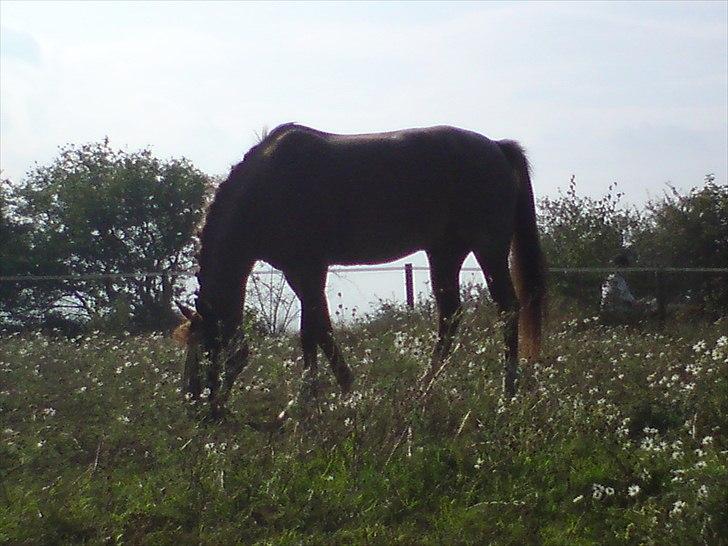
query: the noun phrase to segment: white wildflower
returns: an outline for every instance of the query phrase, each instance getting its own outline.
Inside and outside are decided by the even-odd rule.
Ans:
[[[592,486],[592,497],[596,500],[600,500],[603,496],[605,492],[606,488],[603,485],[595,483]]]
[[[679,516],[687,505],[687,503],[681,500],[678,500],[673,503],[673,506],[669,514],[672,517]]]

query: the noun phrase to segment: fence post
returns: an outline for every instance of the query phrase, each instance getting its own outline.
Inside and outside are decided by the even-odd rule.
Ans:
[[[665,289],[664,282],[665,284],[664,272],[659,270],[655,270],[656,297],[657,301],[657,313],[660,324],[663,325],[665,321],[666,316],[665,293]]]
[[[414,309],[414,298],[413,275],[413,267],[411,263],[406,263],[404,267],[405,271],[405,280],[406,296],[407,306],[412,309]]]

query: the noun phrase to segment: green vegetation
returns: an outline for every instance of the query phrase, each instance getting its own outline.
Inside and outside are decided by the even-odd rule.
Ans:
[[[0,189],[0,275],[83,275],[158,272],[157,276],[119,279],[76,279],[72,281],[0,282],[0,327],[24,330],[59,327],[65,331],[146,332],[167,328],[174,322],[174,299],[183,287],[173,272],[193,268],[195,247],[193,238],[213,186],[213,178],[205,175],[185,159],[160,161],[147,149],[136,152],[116,151],[105,141],[77,146],[62,146],[57,157],[47,165],[37,166],[20,181],[3,180]],[[728,260],[728,187],[707,174],[703,184],[682,195],[674,189],[640,209],[625,207],[615,185],[609,187],[605,196],[597,198],[580,195],[573,177],[565,192],[538,202],[542,246],[550,267],[605,267],[617,253],[627,250],[637,267],[724,267]],[[628,280],[640,297],[659,298],[666,303],[686,304],[717,317],[728,312],[728,290],[724,275],[671,273],[658,279],[654,275],[634,274]],[[284,285],[257,280],[249,282],[249,298],[261,326],[272,332],[281,331],[295,314],[291,301],[268,296],[281,293]],[[553,277],[551,290],[574,300],[579,307],[597,308],[603,274]]]
[[[551,323],[542,361],[524,369],[521,394],[511,401],[501,398],[500,336],[491,306],[467,307],[457,349],[425,397],[416,395],[433,341],[433,324],[426,312],[389,307],[337,333],[357,376],[356,390],[349,398],[340,397],[327,370],[322,370],[323,390],[317,403],[305,404],[295,398],[300,386],[300,353],[295,338],[256,338],[253,358],[230,402],[230,415],[221,423],[202,422],[177,391],[183,352],[162,335],[132,336],[91,333],[72,338],[11,334],[0,338],[0,543],[19,544],[565,544],[719,544],[728,534],[728,343],[726,321],[638,328],[608,328],[589,318]],[[281,428],[270,424],[291,399],[290,417]]]
[[[0,321],[11,326],[59,325],[69,329],[76,325],[120,331],[126,329],[147,330],[169,327],[175,320],[172,303],[176,290],[174,272],[191,267],[194,252],[193,233],[201,218],[211,179],[195,169],[186,159],[162,161],[154,157],[148,149],[135,152],[115,151],[106,140],[98,143],[61,148],[58,157],[48,166],[36,166],[18,185],[3,181],[0,193],[0,275],[88,275],[158,271],[159,276],[105,280],[48,281],[32,284],[0,283]]]
[[[113,150],[107,142],[64,147],[50,165],[37,167],[18,183],[0,186],[0,275],[64,275],[158,271],[159,277],[0,284],[0,400],[0,543],[15,544],[646,544],[716,544],[728,537],[728,292],[723,277],[630,278],[639,297],[654,296],[656,287],[682,310],[683,320],[662,326],[609,328],[590,317],[550,323],[541,362],[524,367],[519,396],[502,399],[500,331],[494,310],[480,291],[480,308],[469,299],[455,351],[431,386],[420,384],[435,339],[431,300],[411,312],[394,305],[382,306],[375,315],[344,324],[337,335],[357,378],[353,395],[340,397],[328,372],[321,371],[324,387],[317,401],[300,401],[301,360],[295,337],[253,337],[254,356],[229,404],[230,414],[220,423],[207,422],[178,394],[183,351],[162,334],[141,334],[173,323],[174,271],[193,265],[193,233],[208,199],[211,180],[185,160],[158,161],[148,150],[131,153]],[[639,266],[724,267],[728,250],[728,188],[710,177],[686,196],[674,192],[638,211],[622,207],[613,187],[601,200],[578,196],[573,180],[565,194],[539,203],[543,246],[551,267],[605,266],[616,253],[628,248]],[[602,275],[592,278],[552,277],[552,310],[572,318],[596,308]],[[251,283],[255,336],[285,324],[293,308],[281,298],[282,284]],[[286,407],[288,416],[282,425],[274,417]]]

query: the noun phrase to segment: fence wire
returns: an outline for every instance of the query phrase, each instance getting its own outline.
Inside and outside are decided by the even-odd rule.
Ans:
[[[0,282],[18,283],[31,282],[60,281],[87,280],[110,280],[134,278],[163,277],[191,277],[197,275],[195,270],[182,270],[180,271],[112,273],[55,275],[18,275],[0,276]],[[624,267],[619,270],[626,273],[690,273],[723,274],[728,273],[728,268],[696,268],[686,267],[682,268],[670,267]],[[374,267],[337,267],[329,268],[328,272],[335,274],[346,274],[364,272],[404,272],[404,266],[376,266]],[[565,268],[548,268],[547,273],[569,274],[594,273],[610,273],[615,271],[615,267],[569,267]],[[282,275],[281,270],[271,269],[269,270],[254,270],[250,275]],[[460,272],[481,272],[481,268],[473,267],[463,267]],[[411,266],[412,271],[430,271],[429,266]]]

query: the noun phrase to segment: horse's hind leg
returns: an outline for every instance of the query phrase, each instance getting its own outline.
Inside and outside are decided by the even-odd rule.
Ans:
[[[334,374],[343,392],[349,392],[352,381],[352,374],[344,359],[342,354],[334,339],[325,293],[326,267],[316,267],[286,272],[286,278],[301,302],[301,341],[305,367],[315,394],[315,379],[317,371],[317,346],[321,347],[330,363]]]
[[[482,269],[492,297],[504,319],[505,361],[504,390],[507,396],[512,397],[516,394],[516,387],[518,360],[518,314],[519,306],[511,279],[508,264],[507,250],[498,254],[475,251],[475,255]]]
[[[459,275],[462,264],[467,254],[465,251],[455,252],[451,251],[428,251],[428,257],[430,264],[431,278],[433,294],[438,308],[438,338],[433,352],[431,364],[433,367],[444,360],[451,351],[454,335],[460,320],[461,302],[460,298]]]

